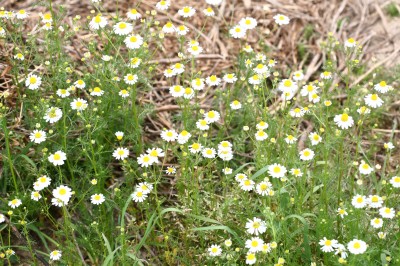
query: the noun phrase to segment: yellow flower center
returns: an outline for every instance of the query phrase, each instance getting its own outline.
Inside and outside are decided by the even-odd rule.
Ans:
[[[131,40],[129,41],[133,43],[137,42],[137,38],[135,36],[131,36],[129,40]]]
[[[357,242],[352,246],[356,249],[359,249],[361,246],[359,242]]]
[[[194,143],[193,145],[192,143],[192,148],[195,149],[199,149],[200,148],[200,144],[198,143]]]
[[[118,29],[124,29],[128,26],[127,25],[126,23],[120,23],[118,27],[120,28]]]
[[[371,96],[371,100],[375,101],[378,100],[378,95],[376,94],[372,94]]]
[[[100,16],[96,16],[94,19],[95,24],[96,23],[100,23],[101,21],[101,17]]]
[[[292,86],[292,82],[290,80],[286,80],[284,83],[285,88],[286,87],[288,87]]]
[[[249,260],[254,260],[255,258],[255,254],[251,253],[249,253],[248,255],[247,253],[246,259]]]
[[[62,188],[59,190],[59,194],[62,196],[66,194],[67,193],[66,189]]]
[[[35,77],[30,77],[29,81],[31,85],[32,84],[34,84],[38,81],[37,80]]]
[[[387,85],[385,81],[382,81],[378,84],[382,87],[385,87]]]
[[[55,153],[53,157],[54,159],[55,160],[60,160],[61,158],[61,157],[57,152],[56,155]]]
[[[342,114],[341,119],[342,122],[347,122],[349,118],[348,114],[344,114],[346,113]]]
[[[331,240],[326,240],[325,242],[325,246],[331,246]]]

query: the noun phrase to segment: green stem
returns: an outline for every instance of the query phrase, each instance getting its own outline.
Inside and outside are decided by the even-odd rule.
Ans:
[[[9,132],[7,126],[6,118],[4,115],[2,118],[2,124],[5,138],[7,154],[7,158],[9,163],[11,173],[14,185],[14,187],[17,192],[18,195],[19,193],[19,191],[17,183],[16,176],[14,169],[13,162],[11,158],[11,152],[9,138]]]

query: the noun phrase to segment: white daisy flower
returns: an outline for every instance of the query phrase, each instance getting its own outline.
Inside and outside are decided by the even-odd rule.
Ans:
[[[124,42],[128,49],[136,49],[140,48],[143,43],[143,39],[140,35],[136,34],[133,34],[125,38]]]
[[[126,14],[129,19],[133,20],[137,20],[143,16],[135,9],[130,9],[132,10],[129,10]]]
[[[315,154],[313,150],[307,148],[303,150],[299,153],[300,157],[301,160],[306,161],[312,160]]]
[[[385,93],[392,89],[392,87],[388,85],[387,84],[385,81],[382,81],[374,85],[374,89],[379,92],[381,93]]]
[[[353,118],[346,113],[341,114],[337,115],[334,117],[334,121],[339,128],[343,129],[347,129],[353,126],[354,124],[354,122]]]
[[[242,38],[246,36],[246,29],[239,25],[237,25],[235,26],[229,30],[230,35],[234,38],[238,39]]]
[[[214,245],[216,244],[212,245],[210,246],[212,247],[208,248],[209,255],[213,257],[220,256],[222,252],[222,250],[220,246],[218,245]]]
[[[17,208],[18,207],[22,204],[22,201],[19,199],[16,198],[8,202],[8,206],[12,208],[13,209]]]
[[[245,29],[248,30],[254,29],[257,25],[257,20],[251,17],[244,17],[246,18],[242,18],[239,22],[239,25]]]
[[[348,243],[347,247],[350,253],[355,254],[360,254],[364,253],[367,249],[367,245],[364,241],[356,239],[354,239]]]
[[[131,194],[132,200],[135,202],[143,202],[147,197],[147,193],[146,195],[143,191],[137,190]]]
[[[164,141],[171,142],[177,140],[178,136],[177,132],[176,131],[172,129],[173,130],[165,130],[161,132],[161,137]]]
[[[67,204],[69,201],[72,195],[72,190],[68,186],[60,185],[60,186],[54,189],[53,189],[52,193],[53,197],[60,200],[65,204]]]
[[[112,155],[115,159],[119,160],[123,160],[127,158],[129,155],[129,150],[127,148],[119,147],[118,148],[114,150]]]
[[[393,219],[395,216],[395,210],[393,208],[383,207],[379,209],[379,214],[384,218]]]
[[[262,246],[264,245],[264,241],[258,237],[254,237],[245,241],[245,247],[249,249],[249,252],[251,252],[255,253],[262,250]]]
[[[268,167],[268,173],[271,177],[276,178],[283,178],[287,172],[287,169],[283,166],[279,164],[275,163]]]
[[[138,80],[138,76],[135,74],[127,74],[126,76],[125,74],[124,80],[126,84],[130,85],[134,85]]]
[[[220,115],[219,112],[212,110],[204,114],[204,118],[207,122],[208,123],[212,123],[216,122],[220,119]]]
[[[66,154],[62,151],[57,151],[53,154],[49,154],[51,155],[48,157],[49,162],[53,164],[55,166],[63,165],[65,160],[67,159]]]
[[[93,17],[89,24],[89,28],[92,30],[98,30],[104,28],[107,24],[108,22],[106,18],[100,15],[96,15],[98,16]]]
[[[122,22],[119,22],[113,26],[114,33],[118,35],[122,36],[130,34],[133,30],[133,25],[130,23],[125,22],[121,21]]]
[[[40,77],[36,75],[31,73],[32,74],[29,74],[25,82],[25,84],[30,90],[34,90],[38,89],[42,82]]]
[[[93,194],[90,199],[91,199],[91,203],[95,205],[99,205],[103,203],[105,200],[105,199],[104,195],[100,193],[101,194]]]
[[[62,253],[60,250],[55,250],[51,252],[50,255],[50,260],[57,261],[61,259]]]
[[[73,102],[70,103],[71,108],[74,110],[81,111],[86,109],[88,105],[86,100],[79,98],[78,99],[74,99]]]
[[[178,14],[183,17],[185,18],[192,17],[196,12],[197,11],[193,8],[189,6],[186,6],[182,8],[183,9],[178,10]]]
[[[324,252],[330,252],[334,251],[334,248],[336,248],[338,243],[338,241],[334,239],[330,240],[325,237],[319,241],[319,245],[321,246],[321,250]]]
[[[31,141],[37,144],[39,144],[45,141],[46,139],[46,132],[42,130],[34,130],[30,135],[29,137]]]
[[[366,105],[370,107],[375,108],[382,106],[383,102],[384,103],[382,99],[376,94],[369,94],[365,96],[364,100]]]
[[[257,235],[262,234],[265,232],[266,232],[266,226],[265,222],[258,218],[254,217],[253,220],[248,219],[248,220],[245,227],[246,227],[248,233],[251,234]]]
[[[214,148],[203,148],[202,151],[202,156],[206,158],[211,158],[209,159],[215,158],[216,154],[216,152]]]
[[[289,24],[290,20],[287,16],[280,14],[278,14],[273,17],[275,21],[275,23],[281,26],[281,25],[285,25]]]

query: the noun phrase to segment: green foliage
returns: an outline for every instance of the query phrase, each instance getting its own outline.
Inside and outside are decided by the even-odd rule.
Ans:
[[[298,60],[304,63],[303,70],[282,67],[273,60],[275,48],[262,38],[251,48],[229,37],[224,27],[222,36],[242,49],[237,54],[228,56],[233,67],[209,66],[189,52],[189,48],[201,46],[208,38],[202,36],[211,22],[208,17],[198,32],[191,28],[189,34],[180,36],[161,33],[168,17],[150,12],[133,23],[134,32],[144,39],[134,50],[127,47],[126,36],[117,34],[112,26],[125,18],[117,6],[119,17],[108,16],[108,26],[91,30],[89,23],[97,18],[68,17],[68,11],[49,2],[43,2],[53,20],[48,31],[42,17],[36,33],[27,34],[25,21],[3,17],[0,26],[6,30],[2,40],[13,48],[7,59],[11,67],[12,91],[1,92],[0,113],[0,145],[2,164],[0,179],[0,257],[4,265],[39,265],[48,263],[64,265],[245,265],[249,249],[246,242],[257,236],[266,244],[256,253],[257,265],[338,265],[344,262],[337,253],[322,251],[320,241],[325,238],[337,241],[345,246],[356,238],[368,244],[366,252],[358,255],[348,250],[347,265],[386,265],[390,259],[395,265],[400,261],[398,212],[392,219],[385,218],[383,228],[372,228],[371,219],[382,216],[376,206],[356,208],[353,200],[356,195],[380,195],[384,207],[397,208],[399,191],[394,184],[400,170],[394,162],[398,156],[387,144],[396,142],[398,122],[390,112],[400,95],[395,87],[400,76],[398,67],[392,70],[378,69],[357,83],[353,83],[369,69],[359,46],[347,47],[330,34],[321,44],[324,54],[324,65],[306,81],[299,77],[307,72],[311,53],[307,45],[316,33],[312,24],[306,25],[297,46]],[[173,54],[180,53],[173,63],[157,58],[164,53],[168,42],[174,42]],[[265,232],[255,235],[245,226],[257,217],[266,228]],[[205,85],[203,89],[196,89],[196,78],[211,79],[222,78],[219,85]],[[57,121],[49,122],[44,118],[54,106],[63,112]],[[42,79],[40,86],[35,89],[29,79],[31,73]],[[219,256],[211,256],[209,248],[216,244],[223,250]],[[67,156],[61,165],[54,163],[58,150]],[[168,129],[174,129],[179,137],[167,142]],[[184,72],[170,76],[168,69],[183,67]],[[34,130],[41,130],[47,134],[43,141],[36,135]],[[367,164],[373,170],[366,175],[359,168]],[[44,176],[52,180],[45,186],[38,179]],[[376,92],[377,85],[387,88],[388,92]],[[381,99],[384,103],[374,106],[373,97]],[[54,251],[62,251],[59,260],[54,258]],[[95,12],[103,12],[100,5],[94,4]],[[136,81],[130,83],[129,74],[135,75]],[[271,31],[284,31],[275,25]],[[343,123],[353,121],[346,129]],[[180,89],[186,93],[175,96]]]

